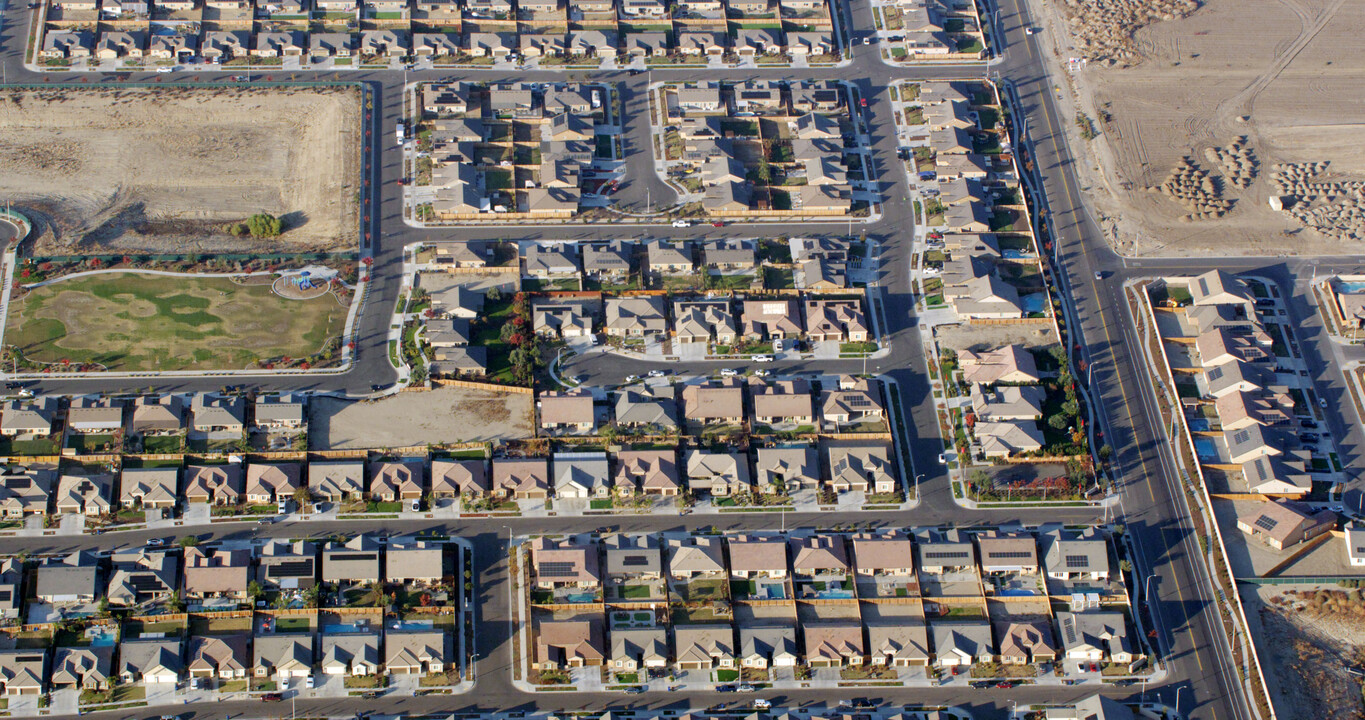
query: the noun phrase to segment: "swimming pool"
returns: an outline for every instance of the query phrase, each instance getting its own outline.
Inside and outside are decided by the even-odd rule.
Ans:
[[[1045,311],[1047,301],[1047,297],[1045,293],[1033,293],[1020,297],[1020,302],[1025,311],[1029,313],[1040,313]]]
[[[596,595],[593,593],[573,593],[565,595],[565,597],[568,602],[575,603],[591,603],[596,601]]]
[[[435,624],[431,621],[401,621],[388,624],[391,630],[403,630],[407,631],[420,630],[431,630]]]
[[[1193,442],[1197,455],[1200,460],[1215,460],[1219,458],[1217,445],[1211,438],[1194,438]]]
[[[1340,282],[1335,285],[1335,290],[1340,293],[1358,293],[1365,292],[1365,282]]]
[[[997,595],[1001,597],[1029,597],[1034,596],[1038,593],[1032,590],[1022,589],[1008,589],[997,592]]]
[[[114,646],[117,633],[113,627],[96,625],[88,628],[84,632],[85,637],[89,639],[92,646],[99,647]]]
[[[1191,431],[1211,431],[1211,423],[1206,419],[1200,418],[1188,419],[1188,426]]]
[[[1002,256],[1007,259],[1028,259],[1034,257],[1033,252],[1024,251],[1013,249],[1005,249],[1001,251]]]
[[[368,626],[362,628],[360,625],[352,623],[353,624],[327,624],[322,626],[322,632],[325,634],[342,634],[368,632]]]
[[[837,590],[824,590],[816,594],[816,597],[822,599],[849,599],[853,598],[853,592],[846,590],[839,589]]]

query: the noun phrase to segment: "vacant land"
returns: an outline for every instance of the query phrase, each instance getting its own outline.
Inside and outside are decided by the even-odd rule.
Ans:
[[[298,359],[319,352],[330,338],[340,338],[348,310],[331,295],[307,301],[284,299],[272,293],[268,285],[239,285],[226,278],[171,277],[130,273],[94,275],[65,280],[29,291],[11,302],[4,340],[8,346],[17,346],[28,360],[39,363],[98,363],[113,371],[242,369],[253,366],[257,360],[287,356]]]
[[[1076,164],[1105,228],[1116,230],[1119,252],[1136,255],[1359,253],[1365,242],[1322,232],[1268,206],[1271,195],[1287,194],[1274,183],[1278,163],[1332,163],[1309,182],[1348,182],[1365,177],[1365,127],[1356,120],[1365,98],[1365,60],[1358,51],[1359,30],[1365,22],[1365,5],[1334,0],[1207,0],[1185,18],[1160,20],[1192,10],[1194,3],[1169,3],[1157,13],[1132,13],[1132,0],[1089,0],[1065,4],[1076,11],[1066,23],[1056,16],[1059,3],[1037,5],[1054,13],[1044,55],[1060,65],[1069,57],[1090,57],[1089,65],[1056,82],[1066,94],[1068,81],[1085,119],[1064,111],[1059,130],[1070,133],[1073,146],[1090,149],[1090,161]],[[1209,173],[1207,188],[1199,177],[1192,195],[1158,190],[1186,156],[1197,173]],[[1360,204],[1343,193],[1327,192],[1313,202],[1333,206]],[[1079,126],[1089,124],[1099,135],[1083,141]],[[1234,157],[1218,154],[1241,140]],[[1110,12],[1095,12],[1091,5],[1108,7]]]
[[[1365,645],[1365,626],[1360,619],[1360,598],[1357,591],[1329,590],[1337,598],[1349,593],[1346,603],[1320,604],[1311,589],[1304,595],[1279,594],[1277,589],[1263,588],[1245,596],[1248,601],[1247,613],[1253,616],[1253,627],[1260,626],[1256,633],[1273,700],[1280,717],[1338,719],[1344,720],[1358,718],[1365,714],[1358,680],[1346,672],[1347,666],[1358,666],[1363,659],[1362,649]]]
[[[35,254],[130,251],[167,253],[338,248],[355,245],[361,135],[359,91],[347,88],[234,88],[218,90],[176,88],[0,90],[0,192],[40,224]],[[222,226],[263,211],[286,219],[284,236],[268,241],[230,236]]]
[[[340,449],[417,446],[431,444],[484,441],[534,436],[531,420],[533,410],[531,395],[452,387],[445,387],[426,392],[405,392],[373,402],[355,402],[318,397],[310,406],[310,447],[316,449]]]

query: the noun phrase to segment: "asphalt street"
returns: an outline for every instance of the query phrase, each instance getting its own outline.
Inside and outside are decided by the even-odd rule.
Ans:
[[[1016,86],[1046,193],[1079,328],[1072,328],[1091,366],[1109,443],[1114,446],[1128,529],[1141,553],[1140,569],[1153,591],[1170,681],[1145,692],[1198,718],[1251,718],[1228,648],[1179,485],[1142,368],[1141,346],[1123,308],[1120,289],[1124,280],[1159,273],[1193,274],[1215,267],[1267,274],[1291,292],[1308,265],[1279,259],[1212,259],[1127,260],[1114,254],[1082,203],[1056,99],[1043,66],[1042,36],[1026,36],[1027,9],[1020,0],[1001,0],[998,21],[1005,34],[1005,53],[990,70]],[[905,526],[1094,520],[1094,510],[966,510],[956,505],[936,456],[941,448],[910,291],[911,210],[904,172],[895,157],[896,135],[886,86],[895,80],[980,78],[984,64],[890,67],[881,62],[876,46],[854,45],[851,64],[827,70],[758,69],[705,71],[709,80],[828,78],[852,82],[869,102],[871,143],[884,201],[878,221],[852,226],[882,247],[878,288],[893,352],[869,367],[896,380],[912,425],[913,473],[924,473],[920,507],[900,513],[726,515],[722,517],[468,520],[454,524],[384,522],[387,532],[436,529],[474,541],[480,594],[478,688],[462,697],[383,698],[365,706],[378,712],[705,707],[730,698],[705,694],[680,697],[520,693],[511,686],[505,540],[509,533],[558,532],[589,529],[666,530],[714,525],[727,530],[864,524]],[[374,98],[373,162],[366,175],[376,193],[368,225],[373,284],[359,324],[355,365],[341,375],[42,381],[33,391],[65,394],[114,390],[203,391],[231,383],[267,389],[364,394],[395,379],[386,351],[389,320],[397,296],[404,245],[430,239],[576,239],[622,237],[740,237],[847,233],[847,223],[676,228],[584,225],[423,229],[407,226],[402,218],[402,156],[392,138],[402,109],[402,84],[429,80],[566,81],[560,72],[434,71],[314,72],[288,72],[298,80],[338,77],[363,83]],[[592,81],[619,83],[625,114],[627,182],[620,196],[634,206],[643,190],[653,208],[669,200],[669,191],[654,177],[644,94],[646,83],[695,79],[696,70],[657,70],[650,73],[593,72]],[[948,703],[999,717],[1015,702],[1062,701],[1087,695],[1090,688],[971,690],[965,686],[861,693],[896,703]],[[92,73],[39,75],[22,66],[28,10],[6,8],[0,28],[0,58],[8,83],[86,84],[108,81]],[[382,529],[352,523],[204,527],[203,539],[311,535]],[[1344,387],[1319,330],[1304,341],[1323,393],[1333,402],[1344,399]],[[653,365],[588,354],[570,369],[608,382],[649,370]],[[6,540],[7,549],[40,552],[108,546],[112,537]],[[855,0],[842,8],[842,24],[860,38],[873,27],[867,0]],[[774,363],[769,369],[783,372],[861,371],[861,361]],[[299,702],[301,712],[349,716],[358,703],[353,700]],[[1344,461],[1358,455],[1359,423],[1348,413],[1333,417],[1333,428],[1356,441],[1343,449]],[[224,81],[225,73],[134,74],[135,81]],[[222,703],[195,713],[210,720],[262,710],[256,703]],[[830,703],[826,692],[764,694],[775,704]],[[1318,272],[1359,266],[1358,258],[1319,258]],[[118,542],[137,542],[156,533],[120,534]],[[1137,700],[1138,691],[1110,688],[1108,693]],[[1295,310],[1312,316],[1299,291]],[[712,362],[682,370],[711,370]]]

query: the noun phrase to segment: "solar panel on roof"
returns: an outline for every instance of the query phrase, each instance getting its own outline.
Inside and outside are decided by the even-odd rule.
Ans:
[[[989,557],[1003,559],[1024,559],[1032,557],[1033,553],[1026,551],[995,551],[988,553]]]
[[[555,561],[540,563],[538,572],[541,577],[562,577],[571,576],[576,574],[576,564],[572,562]]]
[[[301,560],[297,561],[289,561],[278,563],[269,567],[269,577],[300,577],[313,575],[313,562],[310,560]]]
[[[631,555],[622,559],[621,564],[624,566],[633,567],[644,566],[649,564],[648,558],[640,555]]]
[[[1277,520],[1268,516],[1262,515],[1255,520],[1254,525],[1268,531],[1273,530],[1278,524]]]
[[[1064,559],[1067,568],[1083,568],[1089,566],[1089,557],[1085,555],[1067,555]]]

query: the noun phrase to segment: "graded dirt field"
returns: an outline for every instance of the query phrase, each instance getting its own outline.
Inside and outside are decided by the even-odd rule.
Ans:
[[[359,91],[351,88],[215,88],[0,90],[0,194],[37,222],[35,254],[135,251],[165,253],[269,250],[274,252],[353,247],[357,241],[356,208],[362,135]],[[285,219],[285,234],[271,240],[232,237],[222,227],[263,211]]]
[[[287,300],[272,293],[268,285],[239,285],[226,278],[173,277],[137,274],[105,274],[73,278],[35,289],[11,301],[3,342],[18,347],[29,361],[44,362],[98,363],[117,371],[250,369],[257,360],[287,356],[298,359],[319,352],[330,338],[340,338],[348,311],[332,294],[310,300]]]
[[[488,441],[525,438],[534,436],[531,420],[533,414],[532,395],[457,387],[441,387],[427,392],[404,392],[375,401],[357,402],[319,397],[310,405],[309,447],[322,450],[417,446],[431,444]]]
[[[1033,3],[1032,8],[1050,18],[1042,44],[1068,108],[1078,102],[1099,135],[1086,142],[1069,108],[1059,120],[1075,148],[1089,148],[1089,162],[1082,162],[1080,185],[1087,188],[1106,232],[1117,232],[1117,250],[1132,255],[1344,254],[1365,251],[1365,222],[1357,182],[1365,178],[1365,126],[1359,119],[1365,106],[1365,56],[1357,50],[1365,20],[1365,4],[1333,0],[1210,0],[1198,4],[1166,0],[1162,14],[1131,16],[1134,0],[1068,0],[1069,6],[1088,8],[1065,21],[1058,15],[1059,3]],[[1069,74],[1062,67],[1070,56],[1090,59],[1085,67]],[[1286,197],[1287,212],[1270,208],[1270,196]],[[1298,165],[1277,183],[1281,164]],[[1312,215],[1301,218],[1292,213],[1306,210]]]

